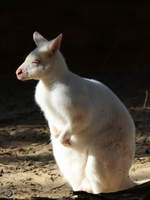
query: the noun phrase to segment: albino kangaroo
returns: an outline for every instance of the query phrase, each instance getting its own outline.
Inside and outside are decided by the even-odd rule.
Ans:
[[[34,79],[39,80],[35,92],[35,100],[42,110],[48,122],[51,134],[51,139],[53,148],[53,152],[57,163],[63,175],[75,192],[79,190],[93,193],[110,192],[114,192],[132,187],[134,184],[129,177],[129,171],[135,151],[135,127],[132,119],[129,113],[123,104],[113,92],[105,85],[95,80],[83,78],[69,71],[66,63],[62,55],[59,50],[62,38],[62,34],[53,40],[48,41],[36,31],[33,36],[37,48],[29,54],[22,65],[17,69],[16,73],[19,80],[25,80]]]

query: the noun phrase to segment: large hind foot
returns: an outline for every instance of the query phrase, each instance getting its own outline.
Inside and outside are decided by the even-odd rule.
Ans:
[[[91,186],[88,180],[84,179],[79,187],[78,186],[76,190],[75,188],[75,191],[83,191],[89,193],[93,193]]]

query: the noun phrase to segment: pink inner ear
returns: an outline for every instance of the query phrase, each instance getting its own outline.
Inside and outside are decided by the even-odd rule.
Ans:
[[[53,46],[51,50],[52,54],[53,54],[59,49],[55,47],[55,46],[54,47]]]
[[[53,55],[60,47],[62,38],[62,34],[60,34],[53,42],[51,48],[50,49]]]

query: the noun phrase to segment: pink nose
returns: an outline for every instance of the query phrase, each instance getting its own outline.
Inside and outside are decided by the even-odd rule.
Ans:
[[[22,75],[22,69],[20,68],[18,68],[16,72],[16,74],[18,77],[21,73]]]

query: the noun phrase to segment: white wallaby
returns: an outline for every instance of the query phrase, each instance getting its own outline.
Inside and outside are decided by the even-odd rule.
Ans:
[[[68,68],[63,56],[62,55],[59,50],[62,38],[62,34],[50,41],[48,41],[36,31],[33,36],[37,48],[29,54],[22,65],[17,69],[16,73],[19,80],[25,80],[34,79],[39,80],[35,92],[35,99],[47,119],[50,130],[54,156],[61,172],[74,191],[80,190],[93,193],[110,192],[114,192],[132,187],[134,184],[129,177],[129,170],[131,166],[135,151],[135,128],[134,123],[129,113],[123,104],[113,92],[106,86],[100,82],[91,79],[83,78],[71,72]]]

